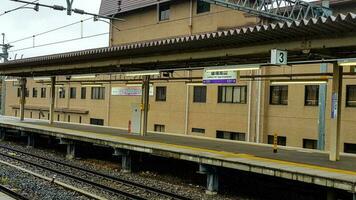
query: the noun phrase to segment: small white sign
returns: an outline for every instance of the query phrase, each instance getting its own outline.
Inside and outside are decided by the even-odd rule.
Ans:
[[[204,84],[233,84],[237,83],[237,79],[238,75],[237,71],[210,71],[204,70],[203,81]]]
[[[114,96],[141,96],[142,94],[142,88],[138,86],[139,87],[133,86],[128,86],[126,87],[113,87],[111,91],[111,95]],[[150,88],[149,95],[152,96],[154,95],[154,91],[153,86],[150,86]]]
[[[276,49],[272,49],[271,52],[271,64],[278,65],[286,65],[288,62],[288,52],[286,51]]]

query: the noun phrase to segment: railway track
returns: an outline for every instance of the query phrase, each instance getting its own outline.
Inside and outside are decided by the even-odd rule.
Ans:
[[[27,152],[17,149],[1,145],[0,146],[0,151],[2,148],[5,152],[0,152],[0,156],[15,160],[32,166],[40,168],[55,174],[70,178],[101,189],[120,196],[123,196],[129,199],[135,199],[139,200],[152,199],[146,196],[162,196],[158,199],[190,200],[190,198],[186,197],[170,192],[161,190],[142,184],[130,181],[117,177],[95,171],[84,168],[60,161],[48,158],[46,158]],[[125,191],[117,187],[113,187],[113,185],[120,185],[126,187],[134,188],[136,194]],[[104,180],[113,183],[112,185],[103,184],[98,181],[92,181],[93,177],[97,180]],[[140,191],[150,193],[150,195],[137,194],[139,190]],[[76,173],[83,174],[83,176],[73,175]],[[47,166],[43,166],[46,162]],[[27,158],[20,158],[25,157]]]
[[[6,194],[8,196],[16,200],[29,200],[29,199],[14,191],[2,185],[0,185],[0,193]]]

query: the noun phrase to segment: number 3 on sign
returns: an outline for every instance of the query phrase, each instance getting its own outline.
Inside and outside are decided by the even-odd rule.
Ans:
[[[287,64],[288,56],[287,51],[280,50],[276,49],[272,49],[271,52],[271,64],[278,65],[285,65]]]

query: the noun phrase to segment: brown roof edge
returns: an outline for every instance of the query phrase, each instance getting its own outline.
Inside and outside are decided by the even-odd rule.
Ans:
[[[89,110],[77,109],[59,108],[55,108],[55,112],[64,113],[82,114],[89,114]],[[25,105],[25,110],[42,111],[49,111],[49,108],[47,107],[37,106]],[[20,106],[18,105],[10,105],[11,108],[15,109],[19,109]]]

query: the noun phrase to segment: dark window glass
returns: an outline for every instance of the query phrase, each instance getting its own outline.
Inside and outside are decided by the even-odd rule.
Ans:
[[[41,88],[41,98],[46,98],[46,88]]]
[[[271,86],[270,89],[270,104],[273,105],[288,105],[288,86]]]
[[[347,153],[351,153],[356,154],[356,144],[346,143],[344,143],[344,152]]]
[[[157,124],[155,124],[154,127],[154,131],[157,132],[165,132],[165,125]]]
[[[197,3],[197,14],[206,12],[210,12],[210,3],[204,2],[205,1],[198,0]]]
[[[57,121],[60,121],[60,115],[58,113],[57,117]]]
[[[103,126],[104,125],[104,121],[105,120],[101,119],[90,118],[90,124],[94,125],[98,125]]]
[[[205,103],[206,102],[206,98],[207,88],[206,86],[194,86],[194,89],[193,102],[201,103]]]
[[[205,129],[197,128],[192,128],[192,132],[195,133],[200,133],[204,134],[205,133]]]
[[[17,97],[21,97],[21,88],[17,88]]]
[[[29,93],[30,93],[28,88],[26,88],[26,97],[29,97]]]
[[[75,87],[71,87],[70,90],[70,97],[71,99],[75,99],[76,97],[76,88]]]
[[[79,119],[79,123],[82,123],[82,116],[80,116]]]
[[[218,103],[238,103],[245,104],[247,100],[247,94],[246,96],[247,86],[219,86],[218,89]]]
[[[71,118],[69,114],[68,116],[68,122],[72,121],[71,120]]]
[[[92,87],[91,92],[92,92],[91,95],[91,99],[105,99],[105,87]]]
[[[346,106],[349,107],[356,107],[356,85],[347,85],[346,92]]]
[[[81,99],[86,99],[86,89],[87,88],[83,87],[81,89]]]
[[[286,142],[287,138],[284,136],[277,136],[277,145],[284,146],[286,146]],[[268,135],[268,144],[273,144],[274,142],[274,136],[272,135]]]
[[[169,20],[170,16],[170,5],[168,4],[159,4],[159,21],[162,21]]]
[[[243,133],[236,132],[220,131],[216,131],[216,137],[220,139],[227,139],[232,140],[245,141],[246,139],[245,135],[247,134]]]
[[[166,87],[156,87],[156,101],[166,101],[166,89],[167,91]]]
[[[37,98],[38,94],[37,88],[33,88],[32,95],[33,98]]]
[[[64,87],[60,87],[62,88],[59,88],[59,98],[65,98],[65,94],[66,92]]]
[[[317,149],[317,140],[307,139],[303,139],[303,148],[310,149]]]
[[[305,86],[305,106],[318,106],[319,102],[319,85],[309,85]]]

